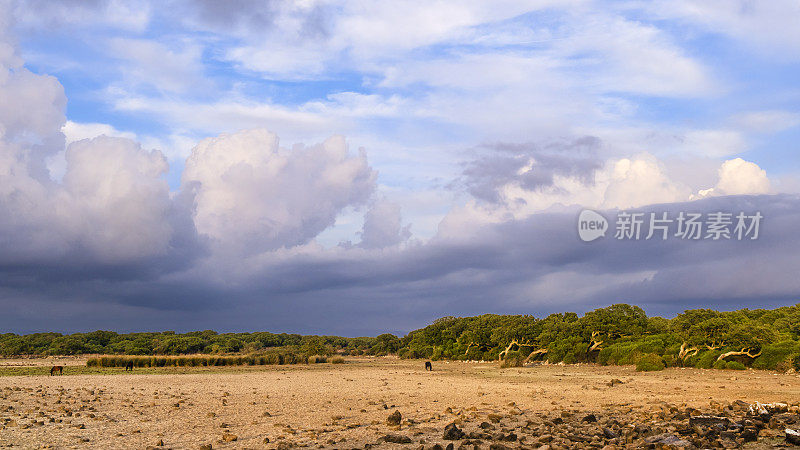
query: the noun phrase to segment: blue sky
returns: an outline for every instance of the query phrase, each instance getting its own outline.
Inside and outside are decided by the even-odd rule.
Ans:
[[[769,36],[772,28],[791,23],[777,11],[748,12],[746,4],[730,3],[731,24],[717,24],[713,18],[703,17],[690,2],[639,4],[632,2],[587,2],[531,8],[520,2],[505,3],[490,14],[476,4],[450,6],[461,23],[399,23],[390,38],[372,29],[361,35],[341,27],[369,20],[369,12],[386,21],[385,11],[368,10],[359,16],[357,4],[314,3],[305,8],[275,2],[273,24],[241,24],[260,4],[244,2],[229,12],[228,25],[206,21],[209,5],[189,3],[168,8],[142,3],[136,20],[118,16],[111,5],[64,9],[65,18],[49,17],[20,20],[15,30],[21,53],[32,72],[57,76],[69,100],[66,119],[80,123],[103,123],[160,145],[170,158],[172,188],[178,188],[182,162],[194,140],[257,125],[276,131],[288,143],[319,139],[342,132],[357,146],[378,142],[393,147],[446,146],[457,154],[447,157],[451,176],[461,150],[491,140],[538,140],[548,131],[528,128],[524,121],[497,131],[491,122],[482,127],[448,110],[462,106],[450,94],[479,101],[499,87],[506,87],[490,110],[494,116],[520,116],[542,99],[515,99],[514,91],[529,88],[540,77],[543,86],[554,85],[582,107],[610,109],[604,117],[583,116],[575,111],[555,112],[556,135],[577,127],[601,131],[633,127],[664,129],[675,135],[694,130],[736,130],[743,143],[726,151],[728,156],[746,155],[774,175],[793,174],[798,170],[793,143],[798,124],[764,133],[736,129],[734,116],[762,111],[778,111],[798,115],[797,44],[783,41],[794,36]],[[174,117],[161,115],[170,103],[212,105],[228,101],[251,106],[268,105],[290,113],[307,110],[311,103],[339,107],[332,97],[346,93],[377,97],[369,104],[377,109],[394,99],[409,106],[392,112],[355,112],[360,105],[343,105],[341,112],[353,114],[342,130],[325,119],[336,112],[319,112],[321,123],[287,126],[251,111],[253,121],[240,125],[233,117],[222,115],[218,123],[174,123]],[[476,82],[454,86],[437,80],[437,70],[462,70]],[[381,181],[400,186],[419,183],[383,169]],[[659,149],[640,142],[641,150],[669,155],[683,150],[669,141]],[[763,36],[753,37],[735,28],[739,20],[764,29]],[[159,103],[151,108],[121,108],[122,98]],[[299,57],[301,62],[269,62],[271,52]],[[411,15],[442,19],[420,5],[410,5]],[[532,64],[548,66],[524,81],[525,60]],[[670,67],[677,62],[701,73],[695,79]],[[405,82],[390,81],[409,64],[415,73]],[[630,60],[642,55],[650,58],[644,74]],[[303,34],[312,15],[320,32]],[[507,78],[489,73],[511,69],[522,71]],[[574,85],[563,87],[558,76],[575,77]],[[169,141],[176,132],[188,139],[180,144]],[[430,97],[443,96],[443,104],[431,104]],[[628,84],[629,77],[640,78],[638,87]],[[693,156],[704,157],[702,149],[692,149]],[[370,32],[382,41],[372,46]],[[402,163],[417,164],[413,155]]]
[[[373,2],[187,1],[152,2],[0,0],[0,61],[0,131],[12,164],[24,164],[30,179],[7,179],[5,192],[26,192],[31,208],[6,198],[4,214],[27,217],[0,230],[13,234],[21,223],[60,238],[46,243],[56,256],[45,257],[37,234],[22,240],[27,247],[8,249],[8,267],[24,266],[43,277],[71,255],[86,263],[82,277],[104,286],[96,295],[104,305],[145,308],[124,299],[139,273],[155,284],[146,304],[172,308],[157,292],[191,292],[210,267],[233,266],[234,254],[247,259],[245,279],[213,285],[236,304],[252,306],[255,282],[267,268],[297,267],[299,273],[333,259],[350,268],[370,260],[375,252],[392,253],[401,267],[419,250],[484,234],[486,230],[582,207],[605,210],[699,201],[728,196],[796,196],[800,190],[800,30],[800,6],[794,1],[627,1]],[[269,304],[313,304],[330,289],[336,297],[370,297],[370,289],[343,276],[325,278],[331,286],[292,284],[291,293],[273,293]],[[551,303],[546,292],[517,280],[504,310],[526,312]],[[613,301],[588,274],[574,303],[577,308]],[[386,272],[386,284],[413,291],[437,279]],[[540,276],[556,290],[574,284],[572,267],[556,266]],[[53,290],[28,292],[25,286],[3,284],[10,296],[50,303]],[[49,199],[64,197],[83,215],[48,217]],[[419,324],[448,302],[430,291],[439,306],[421,307],[405,323]],[[706,297],[694,292],[681,299],[640,297],[640,302],[661,306]],[[747,293],[749,301],[785,299],[796,293],[791,283],[779,294]],[[619,283],[653,283],[653,279],[632,273],[616,278]],[[123,284],[109,281],[107,273],[127,273]]]

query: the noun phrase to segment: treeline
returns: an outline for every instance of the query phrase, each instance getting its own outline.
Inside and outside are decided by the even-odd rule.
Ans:
[[[485,315],[461,318],[448,317],[440,319],[425,328],[411,332],[402,339],[402,345],[398,353],[401,357],[464,360],[503,360],[507,366],[540,360],[570,363],[588,362],[603,364],[635,364],[639,370],[657,370],[673,366],[739,369],[747,367],[775,370],[800,369],[800,304],[771,310],[741,310],[729,312],[720,312],[708,309],[688,310],[672,319],[648,317],[641,308],[625,304],[619,304],[586,313],[581,317],[574,313],[553,314],[541,319],[526,315]]]
[[[252,353],[279,348],[307,355],[330,355],[334,353],[345,355],[384,355],[397,352],[400,340],[395,335],[385,334],[375,337],[348,338],[333,336],[305,336],[297,334],[275,334],[267,332],[241,333],[221,333],[208,330],[178,334],[171,331],[121,334],[110,331],[98,331],[65,335],[57,333],[39,333],[20,335],[10,333],[0,334],[0,355],[6,356],[21,355],[69,355],[92,354],[119,355],[167,355]]]
[[[305,336],[297,334],[249,333],[217,333],[211,330],[178,334],[173,332],[120,334],[108,331],[63,335],[56,333],[39,333],[26,335],[0,334],[0,355],[65,355],[88,354],[152,356],[156,355],[233,354],[252,355],[277,350],[308,356],[396,354],[405,358],[501,361],[512,366],[534,361],[636,365],[639,370],[657,370],[671,366],[738,369],[749,367],[774,370],[800,369],[800,304],[771,310],[743,310],[723,312],[708,309],[688,310],[672,319],[648,317],[640,307],[618,304],[580,315],[573,313],[552,314],[542,319],[529,315],[485,315],[461,318],[445,317],[424,328],[409,333],[401,339],[391,334],[383,334],[376,337],[347,338],[334,336]]]

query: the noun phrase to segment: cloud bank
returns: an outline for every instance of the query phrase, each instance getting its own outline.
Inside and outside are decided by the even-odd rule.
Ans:
[[[236,43],[225,52],[208,53],[205,41],[174,38],[155,43],[144,36],[161,10],[128,11],[119,2],[57,3],[47,14],[33,15],[39,1],[0,2],[0,310],[0,330],[9,331],[110,329],[200,329],[314,332],[350,335],[408,331],[441,316],[492,312],[545,314],[566,309],[582,310],[617,302],[637,303],[654,314],[673,314],[687,307],[764,307],[797,302],[800,286],[793,267],[799,250],[800,195],[780,191],[768,171],[742,153],[751,143],[744,137],[783,132],[797,126],[797,114],[765,107],[729,117],[723,126],[668,127],[627,120],[639,104],[718,97],[728,87],[715,84],[715,73],[653,24],[631,20],[614,7],[588,23],[562,10],[555,25],[542,15],[557,3],[530,11],[516,3],[463,2],[456,9],[414,2],[402,7],[352,6],[331,10],[326,4],[273,2],[253,15],[254,3],[169,2],[182,15],[175,25]],[[109,27],[126,33],[93,50],[113,57],[125,75],[101,87],[110,99],[109,116],[134,112],[165,121],[168,131],[160,135],[67,116],[67,96],[61,81],[26,67],[12,29]],[[610,218],[624,210],[651,213],[761,212],[765,220],[757,241],[616,240],[611,235],[590,244],[579,241],[575,221],[582,208],[594,208]],[[295,83],[298,91],[318,89],[301,83],[353,70],[366,88],[280,103],[248,90],[264,80]],[[706,27],[742,39],[732,26],[775,18],[769,8],[758,7],[754,18],[727,9]],[[206,76],[210,59],[248,73],[234,88],[222,89]],[[700,20],[686,1],[669,6],[656,3],[650,13],[688,23]],[[431,204],[433,232],[415,236],[419,217],[409,213],[408,204],[421,199]],[[349,225],[352,239],[330,242],[325,233]],[[293,136],[282,145],[276,128]],[[350,147],[353,142],[369,142],[368,149]],[[357,140],[332,133],[353,131]]]

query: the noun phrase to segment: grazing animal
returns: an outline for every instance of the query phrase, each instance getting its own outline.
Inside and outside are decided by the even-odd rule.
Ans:
[[[430,361],[426,361],[425,364],[425,370],[428,371],[428,370],[432,371],[432,365]]]
[[[63,366],[53,366],[50,371],[50,376],[53,376],[57,371],[59,375],[63,375]]]
[[[130,361],[126,363],[125,368],[124,370],[127,371],[129,370],[132,371],[134,366],[132,361]]]

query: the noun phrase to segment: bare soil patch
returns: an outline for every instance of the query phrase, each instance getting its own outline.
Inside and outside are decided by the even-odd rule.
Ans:
[[[297,446],[332,448],[433,448],[436,444],[485,448],[596,447],[625,448],[664,433],[691,440],[692,436],[679,434],[694,414],[730,415],[732,422],[744,414],[740,402],[785,402],[796,407],[800,401],[800,377],[793,374],[777,374],[761,371],[725,371],[671,368],[661,372],[637,373],[630,367],[578,365],[554,365],[501,369],[496,364],[457,362],[433,362],[433,371],[425,371],[424,361],[404,361],[388,358],[348,359],[345,364],[273,366],[188,373],[169,372],[89,374],[59,376],[36,375],[0,377],[0,446],[27,448],[145,448],[163,443],[163,447],[197,449],[210,443],[213,448],[287,448]],[[785,423],[762,423],[757,443],[738,443],[747,447],[768,448],[783,441]],[[398,426],[386,420],[397,411],[401,412]],[[608,437],[603,428],[609,428],[617,438]],[[651,430],[633,430],[643,423]]]

